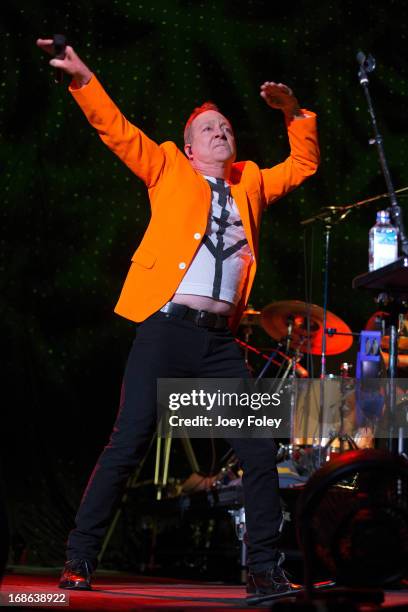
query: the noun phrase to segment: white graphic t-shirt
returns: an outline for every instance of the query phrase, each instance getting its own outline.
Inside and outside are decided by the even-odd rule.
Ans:
[[[197,252],[175,294],[186,294],[206,296],[236,304],[238,303],[246,280],[249,265],[252,260],[252,254],[246,239],[243,226],[237,206],[231,194],[229,184],[223,180],[205,176],[211,188],[212,196],[211,208],[205,234]]]

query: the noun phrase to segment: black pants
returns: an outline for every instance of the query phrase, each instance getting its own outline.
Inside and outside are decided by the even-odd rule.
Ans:
[[[118,501],[129,476],[142,459],[153,434],[156,423],[156,379],[170,377],[232,378],[237,377],[245,378],[249,377],[241,351],[229,330],[213,330],[197,326],[193,323],[158,312],[139,325],[136,337],[128,359],[123,382],[119,412],[108,444],[100,456],[84,493],[76,519],[76,527],[68,536],[67,559],[80,558],[86,559],[95,567],[100,547]],[[253,571],[260,571],[268,567],[275,559],[277,542],[281,520],[281,511],[278,490],[278,477],[275,463],[276,445],[272,439],[231,439],[229,442],[242,463],[248,544],[248,564]]]

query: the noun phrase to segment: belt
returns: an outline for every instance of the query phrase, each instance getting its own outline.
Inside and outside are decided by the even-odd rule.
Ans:
[[[197,310],[184,305],[172,302],[168,302],[159,310],[168,315],[176,318],[190,321],[194,323],[198,326],[216,329],[224,329],[228,327],[228,317],[223,315],[218,314],[203,310]]]

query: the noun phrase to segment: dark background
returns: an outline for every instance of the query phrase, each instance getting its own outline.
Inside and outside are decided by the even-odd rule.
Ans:
[[[91,0],[87,3],[39,1],[33,2],[3,2],[0,11],[1,70],[0,85],[1,148],[0,153],[2,275],[1,308],[2,371],[1,468],[7,496],[12,538],[11,562],[54,566],[62,563],[64,542],[87,478],[110,431],[115,414],[122,372],[135,325],[112,314],[130,259],[150,218],[144,186],[99,141],[64,86],[55,86],[47,57],[35,47],[35,39],[63,32],[83,59],[90,65],[126,116],[157,141],[172,139],[181,146],[183,125],[192,108],[210,98],[233,120],[241,157],[267,167],[285,158],[288,148],[281,113],[269,109],[259,97],[259,85],[265,80],[283,81],[293,88],[303,106],[318,112],[323,163],[317,175],[265,214],[261,244],[261,264],[250,302],[259,309],[275,300],[300,299],[322,305],[322,225],[304,231],[299,221],[313,215],[323,205],[349,203],[386,191],[375,149],[367,145],[371,130],[365,100],[357,78],[356,52],[361,49],[376,56],[377,68],[371,79],[371,89],[396,189],[407,185],[407,3],[403,1],[277,2],[262,0],[206,2],[175,0],[159,1]],[[371,295],[351,290],[351,278],[367,270],[368,231],[384,201],[358,210],[332,232],[329,309],[347,322],[354,331],[360,331],[375,308]],[[328,371],[337,375],[339,359],[355,360],[355,347],[345,355],[328,358]],[[272,344],[262,331],[254,339],[259,347]],[[111,565],[127,565],[121,556],[111,553]],[[181,456],[173,463],[181,473],[187,469]],[[204,470],[210,464],[204,450]],[[407,219],[406,200],[400,199]]]

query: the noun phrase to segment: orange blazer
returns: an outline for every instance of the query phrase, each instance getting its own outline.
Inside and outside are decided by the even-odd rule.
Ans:
[[[151,219],[141,242],[131,258],[131,265],[115,310],[117,314],[136,322],[142,321],[163,306],[175,293],[199,246],[206,230],[211,201],[210,187],[202,175],[195,171],[186,157],[174,143],[169,141],[158,145],[127,120],[106,93],[94,75],[88,84],[78,89],[70,87],[71,93],[102,140],[147,186],[151,207]],[[230,326],[236,328],[248,299],[256,271],[261,214],[267,206],[299,185],[317,170],[319,157],[315,114],[306,111],[309,117],[290,121],[287,125],[291,153],[285,161],[269,169],[261,169],[252,161],[234,163],[231,178],[231,193],[238,207],[247,239],[253,255],[241,299]]]

